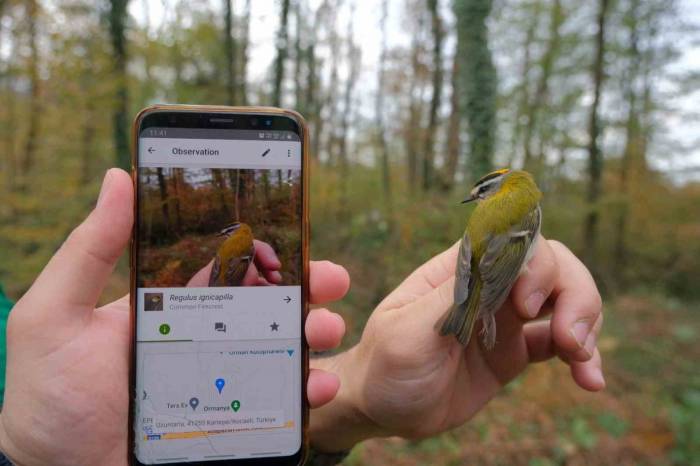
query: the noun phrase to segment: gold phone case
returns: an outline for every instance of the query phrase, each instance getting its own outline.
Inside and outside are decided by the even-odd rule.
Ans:
[[[173,104],[169,105],[158,104],[144,108],[136,116],[132,125],[131,158],[131,173],[134,193],[137,193],[138,143],[138,133],[141,122],[146,115],[159,112],[224,113],[228,114],[281,115],[294,119],[301,127],[302,151],[302,315],[302,340],[301,344],[302,354],[302,439],[299,465],[304,464],[308,455],[309,447],[308,429],[309,425],[309,407],[307,401],[306,389],[309,371],[309,354],[304,332],[306,318],[308,314],[309,294],[309,237],[310,233],[308,201],[309,179],[309,135],[308,126],[302,115],[295,111],[273,107],[252,106],[248,107]],[[130,396],[129,419],[129,457],[131,462],[133,457],[134,435],[133,425],[135,377],[135,365],[133,360],[135,352],[136,267],[136,234],[137,196],[134,195],[134,224],[130,249],[130,336],[132,343],[129,356],[130,366],[129,392]]]

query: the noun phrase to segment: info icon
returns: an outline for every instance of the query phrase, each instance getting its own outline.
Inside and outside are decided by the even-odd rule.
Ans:
[[[144,296],[145,306],[145,311],[163,311],[163,293],[145,293]]]

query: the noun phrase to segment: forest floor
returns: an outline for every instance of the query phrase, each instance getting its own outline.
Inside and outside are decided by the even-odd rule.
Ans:
[[[626,295],[606,305],[606,323],[599,344],[602,353],[607,386],[602,393],[592,394],[577,388],[572,381],[567,366],[558,360],[535,365],[510,384],[479,414],[464,426],[430,439],[411,441],[395,438],[371,440],[357,446],[344,464],[348,466],[371,465],[392,465],[401,466],[434,465],[574,466],[583,465],[683,465],[700,464],[700,374],[697,369],[700,358],[700,307],[686,305],[649,295]]]

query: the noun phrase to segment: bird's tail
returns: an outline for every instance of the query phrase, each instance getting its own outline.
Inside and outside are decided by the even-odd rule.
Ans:
[[[473,330],[479,314],[479,298],[481,285],[475,280],[470,281],[470,288],[467,301],[461,304],[456,304],[452,306],[445,316],[440,327],[440,334],[444,336],[452,334],[456,336],[457,340],[464,346],[468,345]]]

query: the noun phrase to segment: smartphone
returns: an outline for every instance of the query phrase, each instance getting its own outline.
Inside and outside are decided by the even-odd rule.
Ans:
[[[308,371],[308,351],[303,335],[308,299],[307,127],[299,113],[273,108],[160,105],[143,109],[134,120],[132,170],[135,187],[135,223],[131,253],[131,283],[133,336],[130,402],[130,456],[132,464],[205,465],[297,465],[304,462],[308,416],[305,388]]]

